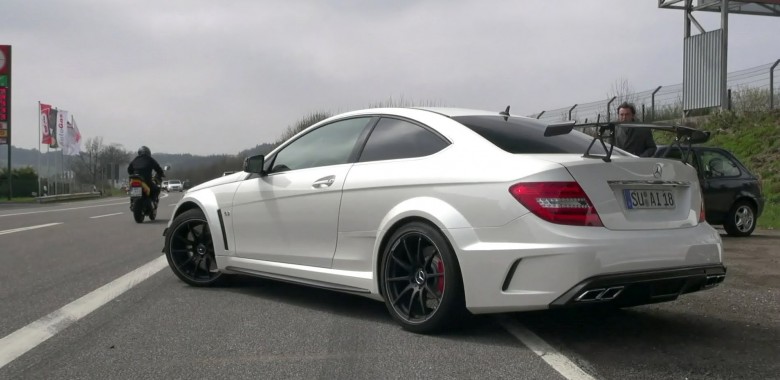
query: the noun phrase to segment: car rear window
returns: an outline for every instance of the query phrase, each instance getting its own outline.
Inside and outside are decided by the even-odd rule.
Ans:
[[[477,133],[504,151],[515,154],[581,154],[585,153],[593,138],[581,132],[574,130],[569,134],[545,137],[544,132],[547,124],[531,119],[511,117],[506,120],[503,116],[480,115],[478,116],[458,116],[452,118]],[[605,154],[604,150],[597,141],[591,149],[590,154]]]

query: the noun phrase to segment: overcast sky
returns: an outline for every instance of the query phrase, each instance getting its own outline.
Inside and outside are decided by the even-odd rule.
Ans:
[[[615,83],[625,79],[636,92],[682,82],[683,11],[657,8],[658,0],[416,0],[292,0],[276,1],[254,0],[1,0],[0,5],[0,44],[13,45],[12,143],[17,147],[38,148],[37,105],[39,101],[72,113],[84,138],[101,136],[105,143],[118,143],[130,151],[147,144],[155,153],[232,154],[278,138],[287,128],[309,114],[319,111],[339,113],[393,100],[499,111],[511,104],[512,114],[529,115],[543,110],[604,99]],[[780,58],[780,17],[730,15],[728,71],[764,65]],[[708,31],[720,27],[718,13],[696,12],[696,17]]]

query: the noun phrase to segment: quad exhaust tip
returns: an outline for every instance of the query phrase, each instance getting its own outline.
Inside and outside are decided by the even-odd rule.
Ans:
[[[581,293],[575,299],[576,302],[588,302],[609,301],[614,299],[620,295],[624,289],[624,286],[616,286],[614,287],[604,288],[600,288],[587,290]]]

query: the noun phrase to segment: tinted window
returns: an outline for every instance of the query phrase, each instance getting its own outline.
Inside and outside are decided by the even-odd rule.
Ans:
[[[423,127],[403,120],[382,117],[371,133],[359,160],[360,162],[406,158],[419,157],[429,155],[439,151],[450,144],[443,138]]]
[[[300,137],[279,151],[273,161],[271,172],[276,172],[347,163],[358,139],[370,118],[357,118],[339,121],[319,127]]]
[[[463,116],[452,118],[477,133],[498,147],[510,153],[569,153],[584,154],[593,138],[581,132],[575,130],[568,134],[548,137],[544,137],[545,124],[535,120],[513,117],[506,120],[501,116]],[[589,153],[594,154],[605,154],[604,150],[597,141]],[[616,150],[615,155],[619,154]]]

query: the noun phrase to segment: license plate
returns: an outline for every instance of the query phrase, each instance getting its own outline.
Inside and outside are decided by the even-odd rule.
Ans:
[[[675,201],[673,192],[666,190],[637,190],[625,189],[623,190],[626,207],[629,209],[671,209],[675,208]]]
[[[135,197],[140,197],[142,194],[142,188],[140,187],[132,187],[130,191],[130,196]]]

